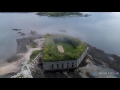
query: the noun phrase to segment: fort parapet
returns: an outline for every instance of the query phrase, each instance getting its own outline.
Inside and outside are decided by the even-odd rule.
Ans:
[[[79,39],[64,35],[47,35],[47,38],[45,40],[45,46],[44,48],[42,62],[43,66],[43,70],[46,71],[54,71],[61,70],[74,69],[78,68],[78,67],[84,58],[87,54],[88,49],[89,49],[84,43],[79,40]],[[59,46],[61,46],[62,47],[61,49],[64,49],[61,51],[65,51],[61,53],[60,52],[59,53],[60,49],[59,47],[57,51],[57,49],[56,45]],[[68,52],[66,48],[70,46],[69,45],[73,46],[74,47],[71,51],[71,46],[69,51]],[[66,44],[66,45],[64,48],[64,44]],[[66,58],[67,56],[68,58],[68,59]],[[50,58],[52,57],[53,59]],[[63,47],[62,46],[63,43]]]
[[[61,70],[74,69],[78,68],[78,67],[84,58],[87,54],[87,52],[89,48],[87,46],[87,48],[79,58],[75,60],[68,60],[62,61],[48,62],[43,62],[43,70],[46,71],[52,71]]]

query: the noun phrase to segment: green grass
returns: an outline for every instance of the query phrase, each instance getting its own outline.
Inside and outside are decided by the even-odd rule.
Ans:
[[[37,46],[36,45],[32,45],[32,48],[36,48]]]
[[[24,69],[27,70],[28,70],[27,66],[24,66]]]
[[[30,59],[28,63],[31,63],[33,59],[34,60],[38,54],[40,54],[41,51],[40,50],[36,50],[34,51],[33,51],[30,57]]]
[[[60,45],[62,45],[63,48],[65,53],[69,52],[73,53],[75,49],[76,48],[72,45],[67,43],[55,43],[54,46],[55,44],[55,48],[57,52],[58,50],[57,46]]]
[[[75,60],[79,58],[85,50],[87,47],[86,45],[77,39],[76,38],[72,38],[72,40],[74,40],[76,42],[77,46],[71,45],[73,44],[62,42],[64,43],[59,43],[53,42],[52,36],[48,34],[45,36],[45,44],[43,52],[43,60],[42,58],[43,62],[52,62],[56,61],[71,60]],[[62,53],[59,52],[57,47],[58,45],[62,45],[64,49],[64,50],[66,52]]]
[[[37,48],[37,43],[34,42],[31,46],[33,48]]]
[[[15,77],[18,78],[24,78],[23,74],[19,75],[21,76]]]

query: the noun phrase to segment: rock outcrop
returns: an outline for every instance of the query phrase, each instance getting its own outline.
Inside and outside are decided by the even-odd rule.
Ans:
[[[101,50],[96,48],[89,45],[90,49],[89,48],[88,54],[89,54],[94,58],[94,62],[99,63],[104,62],[108,64],[110,68],[111,68],[119,72],[120,72],[120,57],[116,55],[112,54],[108,54]],[[111,57],[111,58],[110,59],[110,57]]]
[[[39,34],[34,30],[33,30],[28,34],[26,34],[26,37],[15,40],[17,41],[17,49],[16,54],[4,60],[10,63],[16,61],[20,59],[23,55],[19,53],[25,53],[29,50],[29,46],[30,47],[34,48],[38,46],[36,45],[40,43],[36,43],[36,41],[44,37],[42,36],[44,35]]]
[[[37,39],[43,38],[43,35],[39,34],[34,30],[32,30],[28,35],[27,33],[26,37],[18,39],[17,40],[17,53],[24,53],[28,51],[28,47],[30,46],[31,47],[35,47],[36,43],[35,44],[34,40]]]

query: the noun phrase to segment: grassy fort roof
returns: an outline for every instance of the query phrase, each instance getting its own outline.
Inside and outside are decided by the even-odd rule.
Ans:
[[[46,34],[45,37],[45,43],[43,53],[43,57],[42,61],[45,62],[51,62],[60,61],[71,60],[75,60],[79,58],[83,53],[86,49],[87,47],[85,44],[78,39],[70,36],[58,34],[54,35],[56,34]]]

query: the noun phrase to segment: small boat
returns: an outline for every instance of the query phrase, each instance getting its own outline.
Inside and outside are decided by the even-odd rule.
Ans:
[[[21,31],[21,29],[13,29],[11,30],[17,31]]]

